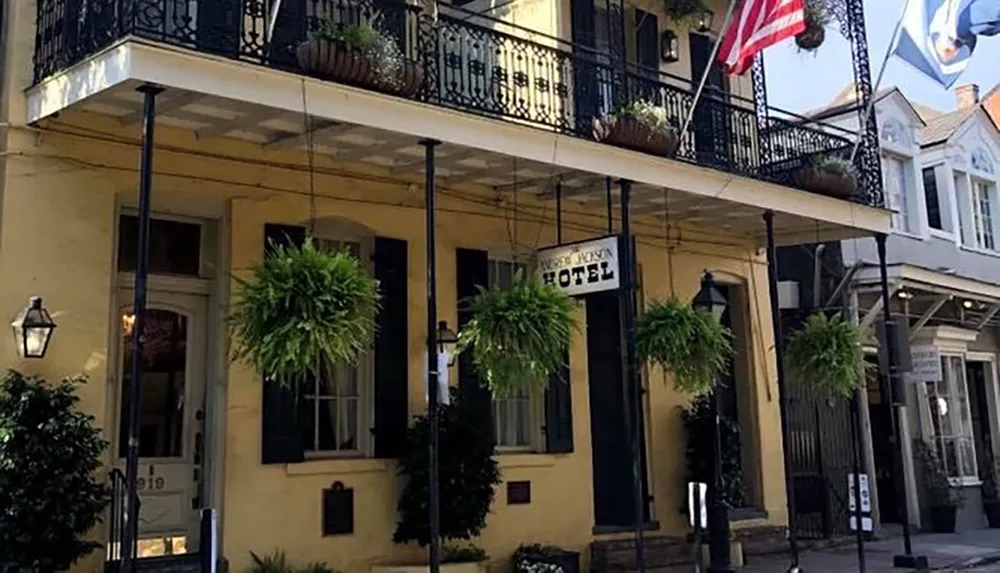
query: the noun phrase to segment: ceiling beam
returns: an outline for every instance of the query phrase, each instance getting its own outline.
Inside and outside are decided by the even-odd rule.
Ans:
[[[879,297],[865,315],[859,324],[863,329],[867,329],[871,328],[875,320],[882,310],[885,301],[880,294]],[[889,297],[891,298],[899,289],[899,284],[893,283],[888,285],[889,287]]]
[[[332,122],[313,127],[313,129],[300,133],[281,136],[269,141],[263,145],[265,149],[272,150],[296,148],[307,145],[311,136],[314,145],[317,139],[329,135],[336,134],[344,130],[345,124],[337,122]]]
[[[952,295],[939,295],[934,301],[910,329],[910,333],[909,340],[912,342],[918,336],[919,332],[948,301],[952,300]]]
[[[522,190],[526,189],[539,188],[546,190],[545,195],[550,195],[554,198],[554,188],[550,185],[554,179],[560,179],[565,176],[576,174],[587,175],[575,170],[563,170],[561,171],[556,171],[550,174],[536,178],[521,180],[516,183],[512,183],[494,186],[494,190],[501,192],[512,191],[516,188]]]
[[[446,155],[435,153],[435,162],[438,164],[443,161],[453,164],[485,152],[481,150],[473,148],[461,148]],[[415,166],[417,171],[423,171],[423,167],[426,159],[422,157],[413,161],[401,162],[390,169],[390,175],[397,176],[413,171]]]
[[[197,102],[206,96],[197,92],[183,92],[169,97],[156,103],[156,111],[157,115],[165,115]],[[144,110],[140,107],[119,118],[119,122],[123,125],[130,125],[135,124],[141,121],[144,115]]]
[[[982,330],[986,325],[997,313],[1000,309],[1000,304],[994,304],[989,307],[987,311],[976,323],[975,330]]]
[[[261,109],[244,113],[237,117],[230,120],[224,120],[195,132],[197,139],[203,139],[218,136],[222,136],[230,132],[235,131],[241,128],[252,128],[256,127],[263,122],[276,117],[281,114],[277,110],[267,109]]]

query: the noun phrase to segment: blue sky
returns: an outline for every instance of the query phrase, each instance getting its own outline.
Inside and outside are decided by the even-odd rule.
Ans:
[[[769,105],[796,112],[800,112],[826,104],[853,78],[850,45],[835,28],[827,28],[827,39],[815,55],[799,53],[792,40],[765,50],[765,64]],[[915,71],[897,58],[891,57],[887,66],[881,86],[897,85],[910,99],[944,110],[954,109],[954,95],[932,80]],[[868,37],[872,64],[872,82],[876,78],[904,4],[904,0],[865,0]],[[967,70],[953,86],[976,82],[984,93],[1000,82],[1000,74],[997,63],[1000,59],[1000,36],[991,38],[981,38]]]

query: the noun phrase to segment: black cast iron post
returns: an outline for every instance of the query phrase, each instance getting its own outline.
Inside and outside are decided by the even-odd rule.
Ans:
[[[127,443],[125,469],[125,510],[121,554],[122,558],[121,569],[124,573],[133,573],[135,566],[139,511],[137,488],[139,453],[139,427],[142,360],[144,342],[143,338],[146,316],[147,278],[148,274],[150,201],[153,167],[153,153],[155,129],[155,107],[156,97],[163,89],[152,85],[144,85],[137,90],[144,95],[138,206],[137,257],[134,282],[133,307],[134,322],[132,326],[130,378],[128,382],[127,407]]]
[[[620,345],[621,349],[625,423],[628,431],[632,456],[633,490],[635,529],[636,572],[646,573],[643,530],[646,500],[644,495],[641,457],[642,437],[640,433],[640,417],[642,413],[642,391],[635,363],[635,353],[634,334],[636,290],[635,271],[635,255],[632,248],[632,238],[630,234],[630,197],[632,181],[624,179],[619,181],[621,197],[621,238],[619,299]]]
[[[440,573],[440,548],[439,436],[438,359],[436,296],[435,220],[434,196],[435,192],[435,147],[441,143],[435,140],[427,139],[420,142],[425,148],[425,188],[427,280],[427,353],[428,375],[428,414],[430,422],[429,457],[429,531],[430,535],[429,554],[430,573]]]
[[[712,393],[714,422],[713,427],[713,483],[710,489],[708,518],[709,552],[710,556],[708,573],[733,573],[731,561],[730,527],[728,509],[724,494],[724,486],[721,419],[723,413],[721,389],[717,383]],[[710,293],[715,292],[715,282],[711,273],[706,272],[702,279],[701,292]]]
[[[776,362],[776,372],[779,400],[780,424],[784,470],[784,479],[791,560],[789,571],[799,571],[799,552],[797,534],[797,519],[795,507],[794,486],[792,475],[788,414],[790,407],[790,400],[785,375],[782,325],[778,292],[778,281],[777,252],[774,237],[774,212],[769,210],[763,216],[766,227],[766,234],[769,290]]]
[[[852,459],[854,496],[853,500],[855,507],[855,512],[853,518],[855,525],[855,536],[858,559],[858,573],[866,573],[866,559],[864,545],[863,517],[861,483],[860,477],[861,471],[860,453],[861,449],[860,440],[860,415],[859,411],[861,387],[854,391],[850,400]]]
[[[895,321],[891,317],[891,301],[888,283],[886,244],[887,235],[879,233],[875,236],[879,260],[881,294],[883,305],[883,320],[887,371],[884,378],[887,383],[895,446],[893,454],[894,459],[897,500],[900,506],[904,547],[904,554],[894,556],[894,567],[912,569],[927,568],[927,557],[913,556],[909,518],[908,498],[903,471],[904,446],[902,436],[901,408],[905,406],[905,396],[902,391],[897,361],[899,352]]]

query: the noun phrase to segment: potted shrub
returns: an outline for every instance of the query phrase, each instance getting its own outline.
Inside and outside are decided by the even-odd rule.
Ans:
[[[0,509],[0,569],[7,571],[32,572],[66,571],[81,558],[104,546],[88,535],[99,521],[109,498],[109,489],[98,477],[106,445],[93,417],[79,411],[76,389],[84,378],[65,379],[55,385],[10,370],[0,382]]]
[[[956,528],[956,521],[957,509],[964,501],[964,492],[960,486],[952,486],[943,463],[933,447],[922,440],[914,440],[914,454],[919,465],[924,494],[924,501],[928,509],[930,530],[935,533],[954,533]]]
[[[485,526],[500,478],[499,466],[495,456],[495,443],[489,426],[482,424],[479,409],[473,404],[465,404],[457,391],[452,388],[450,405],[442,404],[439,411],[439,488],[442,493],[440,503],[440,535],[443,541],[470,540],[478,536]],[[408,430],[406,451],[398,460],[398,474],[407,479],[398,502],[399,520],[392,540],[396,543],[416,542],[425,547],[430,541],[427,519],[429,488],[429,451],[430,421],[427,416],[419,416]],[[465,572],[474,573],[483,569],[482,563],[486,558],[485,553],[475,548],[455,548],[444,553],[451,556],[447,568],[453,573]],[[426,565],[408,566],[380,566],[372,569],[377,573],[416,573],[427,569]]]
[[[473,366],[495,396],[508,396],[528,388],[546,388],[552,375],[564,368],[574,330],[577,328],[574,301],[558,288],[518,272],[510,288],[480,289],[480,293],[463,303],[469,305],[471,318],[459,334],[459,352],[471,352]]]
[[[834,155],[818,154],[810,158],[808,164],[797,172],[795,177],[796,183],[800,188],[817,193],[841,199],[850,199],[856,194],[858,185],[857,171],[853,163],[843,158]]]
[[[514,569],[517,573],[579,573],[579,553],[565,550],[558,547],[538,544],[527,545],[521,544],[515,552],[512,558]]]
[[[812,52],[818,49],[823,43],[825,39],[825,27],[830,21],[830,17],[826,2],[828,0],[805,0],[805,10],[804,14],[805,30],[795,36],[795,42],[798,48],[802,51]]]
[[[984,464],[982,480],[982,494],[984,511],[989,528],[1000,528],[1000,492],[998,492],[998,471],[1000,469],[994,456],[990,454]]]
[[[730,330],[722,325],[709,314],[672,297],[666,300],[653,301],[637,320],[635,328],[635,342],[637,355],[640,360],[652,363],[672,374],[675,388],[681,392],[696,395],[706,394],[713,389],[720,375],[725,374],[732,351]]]
[[[809,317],[805,324],[790,336],[787,345],[785,360],[789,370],[799,383],[811,385],[824,394],[835,396],[850,397],[858,387],[862,370],[866,366],[862,344],[865,334],[860,326],[845,321],[839,316],[830,317],[823,313],[816,313]]]
[[[418,91],[424,80],[424,68],[417,62],[405,58],[395,39],[380,27],[381,17],[377,15],[368,22],[356,24],[342,24],[328,17],[320,18],[318,29],[312,36],[297,47],[296,53],[299,66],[309,75],[368,88],[376,88],[410,97]]]
[[[594,119],[594,137],[598,141],[625,148],[661,156],[672,156],[679,144],[677,131],[669,122],[665,108],[644,100],[635,100],[620,105],[612,112]]]
[[[667,17],[679,23],[684,22],[689,22],[708,11],[708,7],[703,0],[665,0],[663,4],[665,13]]]
[[[250,279],[236,278],[236,297],[229,319],[231,330],[236,343],[232,357],[250,362],[268,380],[287,386],[298,384],[309,373],[318,376],[322,367],[340,362],[354,363],[369,346],[374,332],[374,320],[379,301],[378,282],[368,275],[354,256],[346,252],[328,252],[317,248],[308,237],[301,247],[272,244],[271,254],[253,266]]]

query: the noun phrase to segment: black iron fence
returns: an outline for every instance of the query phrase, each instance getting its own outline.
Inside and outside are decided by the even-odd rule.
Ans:
[[[662,107],[668,121],[679,128],[690,114],[692,123],[681,142],[675,158],[727,172],[793,186],[793,174],[816,154],[849,154],[851,145],[849,133],[772,109],[762,114],[751,100],[709,87],[692,113],[695,89],[690,80],[614,61],[610,55],[446,4],[415,5],[399,0],[283,0],[270,38],[267,30],[277,0],[39,0],[34,73],[36,83],[130,36],[303,74],[296,51],[302,42],[327,25],[369,24],[390,38],[402,58],[419,69],[417,87],[403,96],[445,107],[513,121],[587,138],[593,137],[593,119],[628,101],[643,99]],[[881,186],[871,185],[858,191],[855,201],[871,205],[883,205]]]

